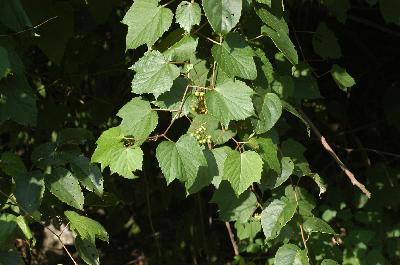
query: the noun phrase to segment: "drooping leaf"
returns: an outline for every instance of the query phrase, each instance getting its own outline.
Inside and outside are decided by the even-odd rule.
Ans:
[[[166,58],[171,61],[185,61],[190,59],[196,53],[196,49],[198,44],[198,38],[193,37],[189,35],[186,35],[167,50],[163,53]]]
[[[45,188],[43,176],[39,171],[35,171],[31,172],[20,173],[15,176],[15,181],[16,185],[14,193],[18,203],[26,212],[31,213],[39,208],[43,195]]]
[[[283,199],[275,199],[266,207],[264,209],[261,214],[261,223],[263,230],[265,236],[267,240],[271,240],[277,237],[282,228],[291,220],[296,210],[297,206],[296,201],[285,198]]]
[[[277,31],[267,26],[262,26],[261,30],[262,34],[267,36],[271,38],[275,45],[285,56],[294,66],[298,63],[298,55],[294,45],[290,39],[288,34],[284,31],[280,29]]]
[[[348,88],[350,88],[356,84],[354,79],[351,75],[347,73],[346,69],[343,68],[335,64],[332,66],[331,73],[331,74],[334,80],[340,89],[346,92],[347,92]]]
[[[100,240],[108,242],[109,238],[108,234],[104,227],[98,222],[90,218],[80,215],[73,211],[65,211],[64,213],[70,222],[70,228],[76,232],[80,236],[82,240],[87,240],[94,244],[96,239],[100,239]]]
[[[92,265],[100,265],[100,261],[99,254],[94,243],[87,239],[83,239],[79,236],[78,235],[75,239],[75,246],[79,254],[79,257],[83,259],[87,264]]]
[[[316,217],[308,217],[303,224],[304,230],[305,231],[309,234],[313,232],[317,232],[331,234],[335,234],[334,230],[332,229],[330,225],[321,219],[320,219]]]
[[[97,147],[92,156],[91,161],[94,162],[100,163],[102,170],[106,167],[109,166],[112,173],[117,173],[125,178],[132,179],[136,177],[132,172],[137,170],[141,170],[142,166],[143,158],[143,154],[142,150],[138,147],[134,147],[129,145],[125,146],[123,142],[126,139],[122,133],[120,127],[113,127],[102,133],[102,134],[97,141]]]
[[[289,112],[293,115],[295,116],[302,121],[302,122],[306,127],[309,138],[310,136],[310,126],[306,120],[304,118],[298,111],[297,109],[287,102],[286,101],[282,101],[282,105],[285,110]]]
[[[135,141],[135,146],[140,146],[147,138],[150,134],[156,127],[158,123],[158,116],[156,111],[152,110],[150,103],[147,101],[143,100],[139,97],[135,97],[121,108],[117,114],[117,116],[121,117],[122,121],[120,125],[122,132],[125,135],[133,136]]]
[[[290,138],[282,142],[281,149],[283,155],[291,158],[295,166],[293,173],[294,174],[300,177],[303,176],[311,174],[311,169],[310,171],[309,165],[305,157],[304,158],[304,153],[306,149],[302,144]]]
[[[274,261],[274,265],[310,265],[307,255],[306,251],[301,249],[295,245],[291,244],[286,244],[281,247],[280,247],[276,253]]]
[[[183,77],[178,77],[174,82],[172,87],[170,91],[164,93],[155,101],[151,103],[161,108],[168,109],[172,111],[173,115],[178,111],[181,105],[182,100],[188,85],[189,85],[189,80]],[[190,111],[191,106],[191,102],[188,97],[185,101],[183,106],[181,115],[179,117],[183,115],[187,115]]]
[[[24,66],[22,63],[20,58],[14,49],[12,43],[4,40],[0,40],[0,80],[9,76],[12,74],[15,75],[23,74],[24,70]]]
[[[316,32],[313,37],[312,43],[314,50],[318,55],[324,59],[337,59],[342,56],[341,49],[337,38],[334,33],[328,27],[323,21],[318,26]]]
[[[199,145],[194,137],[187,135],[182,135],[176,143],[165,141],[159,144],[156,151],[156,156],[162,171],[168,184],[172,182],[174,179],[178,179],[182,182],[190,181],[193,182],[197,175],[200,166],[206,166],[207,163],[203,153]]]
[[[282,105],[281,101],[277,95],[273,93],[267,93],[264,97],[262,108],[258,114],[258,119],[253,121],[256,133],[261,134],[266,132],[272,128],[278,120],[280,117],[282,113]]]
[[[238,220],[239,222],[243,223],[247,222],[254,212],[257,207],[257,198],[252,192],[248,191],[243,192],[240,196],[237,196],[228,181],[222,181],[219,186],[215,191],[213,196],[210,202],[218,204],[219,214],[219,218],[223,221],[234,221]]]
[[[227,127],[231,120],[242,120],[247,118],[254,114],[254,110],[252,102],[251,97],[255,92],[243,82],[236,80],[238,81],[228,81],[215,87],[215,89],[206,93],[205,97],[206,105],[208,109],[209,114],[215,117]]]
[[[7,120],[12,120],[22,125],[28,126],[35,125],[37,117],[36,98],[32,89],[28,83],[24,76],[12,76],[7,78],[0,81],[0,124]]]
[[[128,32],[126,38],[126,49],[134,49],[146,43],[150,47],[162,36],[164,32],[168,30],[171,25],[173,17],[172,11],[167,8],[158,5],[159,0],[136,0],[125,15],[122,22],[128,26]]]
[[[231,31],[234,26],[239,22],[241,14],[242,6],[242,0],[229,0],[231,1],[223,0],[203,0],[203,8],[206,16],[210,24],[214,31],[218,33],[225,34]]]
[[[77,179],[73,176],[71,172],[70,172],[64,168],[59,167],[52,170],[51,174],[45,176],[45,182],[46,186],[50,192],[54,195],[61,201],[71,206],[80,210],[83,210],[84,198],[81,188]]]
[[[3,172],[12,177],[14,177],[18,175],[23,174],[27,172],[26,168],[21,158],[17,155],[13,153],[9,152],[5,152],[1,154],[0,164],[0,168]]]
[[[275,31],[284,33],[289,34],[289,29],[287,24],[283,16],[282,15],[282,10],[278,10],[280,14],[278,14],[277,10],[273,10],[272,8],[265,6],[259,7],[261,6],[257,6],[256,9],[256,13],[263,22],[264,23],[269,27]],[[268,1],[271,2],[270,0]]]
[[[195,25],[199,25],[200,24],[201,16],[201,9],[199,5],[199,4],[186,1],[182,1],[178,6],[176,12],[176,20],[180,25],[186,32],[190,32],[192,27]]]
[[[90,159],[84,156],[77,156],[71,163],[71,167],[73,175],[78,179],[82,186],[83,186],[88,190],[94,192],[100,196],[103,194],[103,177],[99,168],[95,165],[91,164]]]
[[[239,33],[229,33],[226,37],[223,43],[220,45],[215,44],[212,48],[211,52],[219,67],[228,77],[233,78],[236,76],[246,79],[254,80],[257,76],[257,71],[255,63],[253,57],[254,53],[250,46],[244,41]]]
[[[240,153],[237,151],[230,151],[224,163],[224,172],[223,178],[229,181],[236,194],[239,195],[249,188],[254,182],[259,182],[261,179],[262,168],[263,162],[260,156],[256,152],[252,151],[247,151]]]
[[[149,93],[153,94],[156,98],[163,93],[170,90],[173,84],[173,82],[179,75],[180,71],[178,67],[168,62],[168,61],[164,55],[157,51],[148,52],[131,67],[136,73],[132,82],[132,92],[138,94]]]

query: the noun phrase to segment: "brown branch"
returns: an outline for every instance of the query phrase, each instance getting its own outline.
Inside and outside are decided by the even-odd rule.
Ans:
[[[234,235],[233,233],[229,222],[225,222],[226,227],[229,235],[230,239],[234,252],[235,256],[238,256],[240,254],[239,251],[238,246],[235,240]]]
[[[65,251],[73,263],[74,265],[78,265],[78,264],[74,259],[72,255],[66,247],[61,238],[62,232],[59,236],[57,233],[47,226],[43,225],[42,223],[38,221],[27,211],[21,206],[18,203],[18,202],[11,197],[7,196],[8,195],[1,190],[0,189],[0,194],[1,194],[12,201],[14,204],[18,205],[19,209],[23,212],[29,217],[33,220],[37,222],[41,225],[51,233],[58,239],[62,246]]]
[[[341,169],[350,180],[353,185],[358,187],[368,198],[371,198],[371,192],[361,183],[357,180],[355,176],[341,160],[331,147],[325,138],[320,132],[318,129],[311,121],[308,117],[302,110],[298,109],[299,113],[303,116],[304,120],[308,123],[311,129],[318,138],[320,141],[325,150],[330,154],[339,166]]]

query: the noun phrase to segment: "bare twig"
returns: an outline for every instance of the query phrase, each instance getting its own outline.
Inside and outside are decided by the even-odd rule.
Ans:
[[[234,235],[233,233],[229,222],[225,222],[226,227],[229,235],[230,239],[234,252],[235,256],[238,256],[240,254],[239,251],[238,246],[235,240]]]
[[[350,180],[352,184],[356,186],[369,198],[371,198],[371,193],[363,184],[358,181],[354,175],[348,168],[341,160],[331,147],[325,138],[320,132],[318,129],[311,121],[308,117],[302,110],[298,109],[299,113],[303,116],[304,120],[306,120],[309,125],[311,129],[318,138],[325,149],[333,158],[342,170]]]
[[[18,203],[18,202],[11,197],[10,197],[5,193],[1,190],[0,189],[0,194],[1,194],[12,201],[14,204],[18,205],[19,208],[25,215],[29,217],[33,220],[37,222],[41,225],[51,233],[58,239],[62,246],[65,251],[73,263],[74,265],[78,265],[78,264],[72,256],[72,255],[66,247],[61,238],[62,232],[60,235],[58,234],[53,230],[47,226],[44,225],[33,217],[32,215],[21,206]]]
[[[55,17],[52,17],[44,21],[37,25],[24,30],[9,34],[6,34],[0,35],[0,37],[7,37],[14,36],[30,31],[34,30],[55,19],[59,17],[57,16],[53,16]]]
[[[310,254],[307,244],[307,241],[305,237],[304,232],[303,224],[300,222],[299,221],[299,225],[302,239],[304,247],[306,251],[309,258],[311,257]],[[294,189],[294,194],[297,206],[298,206],[299,204],[298,195],[296,190],[296,186],[293,186]],[[299,212],[299,208],[297,207],[297,213],[300,214]],[[291,178],[290,180],[292,181]],[[291,184],[293,185],[293,183]]]

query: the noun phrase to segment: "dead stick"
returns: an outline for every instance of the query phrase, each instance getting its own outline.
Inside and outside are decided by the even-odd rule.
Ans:
[[[299,112],[307,122],[314,133],[319,139],[322,145],[325,149],[334,159],[342,170],[350,180],[352,184],[356,186],[369,198],[371,198],[371,192],[361,183],[357,180],[355,176],[341,160],[331,147],[325,138],[320,132],[318,129],[311,121],[308,117],[302,110],[298,109]]]

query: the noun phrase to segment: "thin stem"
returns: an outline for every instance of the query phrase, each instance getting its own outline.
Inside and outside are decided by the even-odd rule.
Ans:
[[[233,233],[229,222],[225,222],[225,223],[229,236],[234,252],[235,256],[238,256],[240,254],[239,251],[238,246],[235,240],[234,235]]]
[[[54,17],[49,18],[37,25],[21,31],[10,34],[8,34],[0,35],[0,37],[7,37],[14,36],[30,31],[34,30],[55,19],[59,17],[58,16],[54,16]]]
[[[196,32],[196,35],[198,35],[202,37],[215,44],[220,45],[220,43],[206,36],[199,32]]]
[[[61,233],[59,236],[57,233],[47,226],[43,225],[42,223],[38,221],[27,211],[21,206],[19,205],[17,201],[16,201],[11,197],[9,197],[6,193],[1,190],[0,189],[0,194],[1,194],[12,201],[14,204],[18,205],[19,208],[25,215],[29,217],[36,222],[37,222],[41,225],[51,233],[58,239],[62,246],[65,251],[73,263],[74,265],[78,265],[78,263],[76,262],[71,254],[61,239]]]

